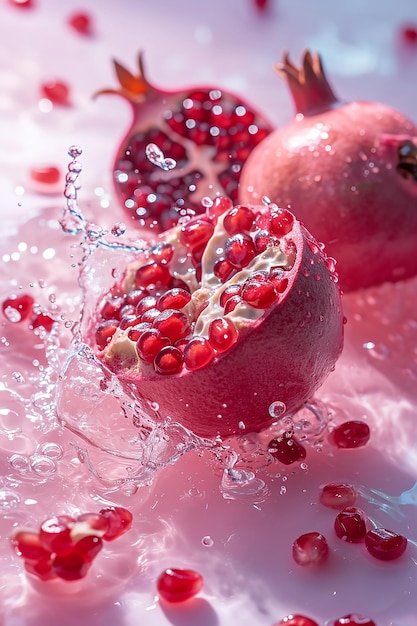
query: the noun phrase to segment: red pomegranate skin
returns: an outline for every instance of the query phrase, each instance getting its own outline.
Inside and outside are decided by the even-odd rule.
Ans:
[[[417,273],[417,257],[415,250],[417,231],[417,129],[413,122],[400,112],[383,104],[364,101],[345,103],[336,98],[324,75],[319,56],[313,57],[307,51],[303,60],[303,68],[298,71],[286,57],[277,70],[286,79],[295,103],[296,115],[294,119],[265,138],[251,153],[242,171],[238,201],[257,203],[264,195],[281,206],[288,206],[318,240],[325,243],[327,254],[337,259],[340,286],[345,292],[411,277]],[[401,157],[401,149],[410,155]]]
[[[161,419],[171,418],[201,437],[226,437],[237,434],[261,431],[273,423],[268,410],[271,403],[278,400],[285,403],[287,415],[298,410],[313,395],[333,369],[342,349],[343,341],[343,319],[340,290],[325,262],[326,258],[311,236],[299,222],[295,220],[291,233],[287,236],[297,249],[294,265],[287,273],[288,287],[278,303],[265,310],[259,319],[241,324],[237,343],[228,351],[219,355],[203,369],[191,372],[184,369],[177,375],[163,376],[155,372],[152,366],[132,357],[132,349],[126,349],[123,341],[119,344],[112,341],[99,356],[102,361],[136,397],[158,405]],[[170,235],[177,237],[175,228]]]

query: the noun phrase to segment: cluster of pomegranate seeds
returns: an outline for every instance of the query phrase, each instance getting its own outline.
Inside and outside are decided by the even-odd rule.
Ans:
[[[189,269],[195,276],[194,284],[201,282],[203,254],[215,232],[217,244],[213,259],[206,260],[205,274],[212,272],[219,287],[247,266],[268,248],[276,248],[281,254],[280,238],[291,232],[294,219],[289,211],[272,206],[258,214],[246,206],[234,207],[228,198],[217,198],[205,216],[195,216],[179,228],[177,245],[167,242],[161,243],[149,249],[142,264],[135,268],[134,277],[129,286],[115,286],[104,298],[99,307],[99,318],[95,336],[96,344],[100,350],[104,350],[117,330],[124,331],[135,346],[136,352],[140,360],[151,365],[160,375],[175,375],[183,370],[196,371],[209,365],[217,356],[229,350],[238,339],[238,330],[229,315],[241,303],[263,311],[275,303],[288,288],[287,266],[276,266],[246,274],[242,281],[225,285],[219,296],[219,315],[211,320],[205,335],[201,336],[194,333],[197,318],[204,305],[195,306],[192,300],[191,287],[176,275],[178,255],[188,259]],[[291,436],[271,444],[275,456],[287,464],[304,457],[303,447]],[[226,212],[219,223],[219,207]],[[263,239],[261,246],[257,239],[261,232]]]
[[[283,434],[271,440],[268,445],[268,451],[272,456],[285,465],[289,465],[302,460],[306,457],[306,450],[302,444],[298,442],[296,438],[293,435],[292,431],[285,431]]]
[[[366,523],[366,517],[363,511],[353,506],[349,506],[342,510],[336,517],[334,525],[335,533],[339,538],[351,543],[355,543],[363,541],[367,532]]]
[[[273,626],[319,626],[316,621],[312,620],[312,619],[302,615],[298,614],[290,614],[281,619],[282,620]]]
[[[340,425],[333,430],[331,434],[331,439],[338,448],[356,448],[361,447],[367,444],[370,438],[370,428],[366,423],[359,420],[351,420]]]
[[[54,104],[62,106],[68,106],[70,103],[70,89],[69,85],[65,82],[60,80],[51,80],[41,84],[40,89],[41,96],[49,100]]]
[[[329,547],[326,538],[321,533],[313,531],[303,534],[296,539],[292,546],[292,553],[294,561],[301,566],[321,565],[327,560],[329,552]]]
[[[104,541],[113,541],[125,533],[131,528],[133,517],[129,511],[122,507],[105,507],[97,513],[87,513],[81,514],[75,518],[68,515],[60,515],[49,518],[41,524],[38,532],[18,528],[11,537],[11,543],[17,555],[23,558],[26,571],[45,581],[59,578],[68,581],[78,580],[86,576],[94,559],[102,549]]]
[[[168,568],[161,573],[157,580],[157,590],[160,597],[170,603],[180,603],[189,600],[200,592],[203,586],[203,577],[197,572],[190,569]]]
[[[375,529],[368,531],[365,536],[365,547],[372,556],[380,560],[388,561],[397,559],[405,552],[408,542],[406,537],[384,528],[375,528]]]
[[[323,486],[320,493],[320,502],[325,506],[335,509],[343,509],[354,505],[358,496],[356,489],[353,485],[346,483],[330,483]]]
[[[48,314],[35,305],[34,299],[28,294],[23,294],[19,296],[12,296],[5,299],[2,303],[2,311],[5,317],[12,323],[20,323],[26,320],[30,320],[30,325],[32,329],[36,329],[42,327],[48,332],[52,330],[55,320]]]
[[[68,24],[77,32],[82,35],[91,35],[93,31],[93,23],[90,14],[83,12],[76,12],[70,16],[68,20]]]

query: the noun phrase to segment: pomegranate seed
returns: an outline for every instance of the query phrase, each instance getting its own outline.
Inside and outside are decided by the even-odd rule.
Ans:
[[[123,507],[112,506],[101,509],[98,514],[102,516],[107,520],[108,525],[108,529],[102,537],[103,540],[112,541],[118,538],[127,532],[131,528],[133,520],[133,516],[129,510]]]
[[[18,323],[27,319],[31,313],[34,302],[33,298],[28,293],[20,296],[7,298],[2,304],[2,309],[3,313],[8,320],[13,323]]]
[[[157,263],[164,264],[168,264],[172,260],[174,253],[174,248],[170,243],[164,242],[160,244],[155,248],[154,247],[152,254],[154,259]]]
[[[74,541],[77,541],[76,536],[77,527],[79,529],[78,523],[82,523],[83,527],[86,523],[90,529],[94,531],[98,536],[102,536],[108,529],[108,520],[104,516],[99,513],[84,513],[79,515],[76,519],[76,523],[73,529],[72,534]]]
[[[369,618],[363,617],[362,615],[356,614],[348,614],[344,616],[339,618],[331,624],[333,626],[376,626],[375,622]]]
[[[225,197],[216,197],[213,204],[207,208],[206,212],[208,217],[213,219],[217,219],[221,215],[233,207],[233,202],[229,198]]]
[[[248,207],[244,206],[233,207],[225,216],[223,223],[226,232],[230,235],[234,235],[240,233],[249,233],[254,226],[254,218],[252,210]]]
[[[131,314],[129,315],[125,315],[121,318],[120,322],[119,327],[122,330],[126,330],[126,329],[134,326],[140,323],[140,318],[136,315],[138,314]]]
[[[224,317],[215,319],[210,323],[209,330],[209,341],[211,345],[219,354],[227,351],[236,343],[238,336],[238,332],[233,322],[229,319]]]
[[[51,317],[45,313],[40,312],[33,317],[31,323],[31,327],[34,329],[42,327],[44,328],[46,332],[50,332],[52,330],[55,320]]]
[[[33,0],[9,0],[9,3],[14,6],[20,8],[26,9],[27,8],[33,8],[35,4]]]
[[[73,550],[73,541],[71,535],[71,531],[74,525],[75,521],[73,518],[67,515],[50,517],[41,524],[39,533],[40,541],[44,548],[57,554],[66,554]]]
[[[150,285],[160,285],[167,286],[171,277],[168,267],[164,264],[160,264],[155,262],[151,262],[144,265],[137,269],[135,279],[136,288],[147,287]]]
[[[191,247],[192,248],[206,244],[214,233],[214,224],[208,219],[200,217],[196,219],[191,220],[183,226],[182,226],[180,234],[180,240],[183,244]]]
[[[125,302],[124,297],[111,295],[110,297],[106,298],[102,305],[101,304],[100,314],[103,319],[111,320],[119,319],[120,315],[120,311]]]
[[[336,517],[334,526],[336,534],[339,538],[351,543],[356,543],[363,540],[367,532],[366,525],[366,517],[363,511],[353,506],[351,507],[347,507],[340,512]]]
[[[254,5],[255,3],[256,8],[262,11],[266,9],[268,7],[269,1],[270,0],[254,0]]]
[[[75,543],[73,549],[75,554],[79,555],[86,563],[91,563],[97,555],[102,549],[103,545],[103,541],[100,537],[93,535],[87,535]]]
[[[232,284],[227,286],[222,292],[220,295],[219,299],[219,303],[221,307],[224,307],[227,300],[236,295],[240,295],[241,291],[241,285],[236,283],[237,284]]]
[[[179,373],[183,364],[183,356],[181,351],[179,348],[172,346],[168,346],[161,349],[154,361],[154,367],[157,373],[165,375],[173,375]]]
[[[181,288],[172,288],[165,292],[158,300],[157,306],[160,310],[173,309],[181,309],[189,303],[191,299],[191,293]]]
[[[25,570],[30,574],[35,576],[41,580],[44,581],[56,579],[56,574],[52,570],[53,558],[49,553],[48,556],[42,558],[37,561],[33,562],[29,561],[25,561],[24,564]]]
[[[153,308],[157,307],[157,303],[158,301],[156,297],[151,295],[148,295],[144,297],[137,303],[136,308],[136,312],[138,316],[142,316],[144,312]]]
[[[44,558],[48,559],[50,556],[50,552],[44,548],[40,541],[38,533],[24,530],[17,530],[11,538],[11,543],[17,555],[22,557],[28,562],[36,562]]]
[[[173,309],[166,309],[158,315],[158,316],[154,321],[154,327],[160,331],[162,335],[168,337],[171,341],[172,344],[179,339],[185,337],[188,333],[190,329],[189,321],[187,315],[180,311]]]
[[[286,431],[280,436],[271,440],[268,445],[268,450],[271,455],[283,464],[288,465],[292,464],[305,458],[306,456],[306,450],[293,436],[292,431]]]
[[[272,234],[281,237],[287,234],[292,230],[294,219],[292,214],[288,210],[282,209],[284,210],[271,211],[271,217],[269,225],[270,231]]]
[[[243,283],[241,294],[242,300],[246,302],[254,308],[259,309],[265,309],[272,305],[277,299],[277,294],[272,282],[262,282],[250,278]]]
[[[198,594],[201,590],[203,586],[203,579],[200,573],[193,570],[188,569],[168,568],[157,578],[157,586],[158,594],[166,601],[172,603],[178,603],[188,600]]]
[[[53,166],[46,166],[42,167],[32,168],[30,172],[30,176],[33,181],[37,183],[48,185],[54,185],[59,182],[61,176],[60,171],[57,167]]]
[[[64,580],[71,581],[78,580],[84,578],[88,572],[90,565],[91,564],[84,560],[82,556],[75,552],[73,553],[58,555],[53,559],[52,566],[52,571],[60,578]]]
[[[327,507],[335,509],[342,509],[354,505],[357,499],[358,495],[355,489],[352,485],[345,483],[330,483],[323,486],[320,495],[320,502]]]
[[[98,325],[96,330],[95,337],[96,343],[99,349],[102,350],[107,346],[117,329],[119,324],[118,320],[108,320]]]
[[[284,275],[286,271],[281,268],[272,268],[270,272],[270,279],[274,286],[277,293],[283,293],[287,289],[288,285],[288,279]]]
[[[161,331],[155,328],[151,328],[143,332],[138,339],[136,344],[138,355],[141,359],[149,363],[153,363],[156,356],[160,351],[163,348],[170,345],[170,339],[162,335]]]
[[[208,340],[202,337],[195,337],[190,340],[184,348],[183,353],[184,359],[184,363],[187,368],[188,369],[193,371],[201,369],[209,364],[213,361],[215,354],[212,346]]]
[[[233,296],[227,300],[224,307],[224,311],[225,315],[229,314],[229,313],[233,312],[237,305],[241,303],[242,299],[238,296]]]
[[[367,424],[358,420],[352,420],[346,422],[335,428],[330,437],[338,448],[356,448],[364,446],[369,441],[370,435],[370,430]]]
[[[213,267],[213,274],[223,282],[229,279],[235,271],[235,267],[225,258],[219,258],[215,263]]]
[[[132,305],[136,307],[138,304],[144,297],[149,296],[149,291],[144,288],[140,288],[130,291],[126,296],[126,304]]]
[[[41,85],[41,93],[42,97],[46,98],[54,104],[67,106],[69,103],[69,99],[70,91],[69,87],[66,82],[52,80]]]
[[[88,13],[82,12],[77,12],[68,18],[68,23],[74,30],[83,35],[90,35],[92,32],[92,21],[91,17]]]
[[[256,255],[256,252],[254,244],[250,236],[243,233],[230,236],[225,243],[225,252],[227,260],[236,268],[241,269],[247,266],[253,259]]]
[[[129,329],[128,334],[129,339],[135,342],[137,342],[145,330],[150,330],[148,329],[152,328],[152,324],[148,322],[142,322],[134,326]]]
[[[393,560],[398,558],[405,552],[408,543],[406,537],[384,528],[375,528],[375,529],[368,531],[365,537],[365,545],[370,554],[374,557],[380,560]]]
[[[403,27],[402,32],[403,39],[407,42],[412,44],[416,44],[417,42],[417,26],[410,25],[408,26]]]
[[[274,245],[279,245],[279,241],[276,237],[271,236],[268,230],[259,230],[254,237],[254,242],[255,248],[258,253],[265,251],[268,247],[272,247]]]
[[[301,566],[320,565],[327,559],[329,551],[327,540],[325,538],[320,532],[309,532],[298,537],[294,542],[292,548],[293,557],[296,563]]]
[[[281,621],[273,626],[318,626],[317,622],[316,622],[310,618],[297,614],[292,615],[292,614],[283,618]]]
[[[153,323],[157,317],[158,318],[161,313],[161,311],[157,308],[151,308],[144,312],[141,316],[140,321],[144,323],[149,323],[153,324]]]

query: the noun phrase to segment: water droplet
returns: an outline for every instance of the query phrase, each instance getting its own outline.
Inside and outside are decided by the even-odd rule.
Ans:
[[[209,535],[202,537],[202,545],[205,547],[211,547],[214,545],[214,541]]]
[[[52,474],[56,471],[56,465],[55,461],[51,458],[43,455],[35,454],[29,458],[31,468],[35,473],[39,475],[46,476]]]
[[[122,222],[118,222],[113,225],[113,226],[111,230],[111,234],[117,237],[124,235],[126,231],[126,225]]]
[[[371,341],[363,343],[363,347],[371,357],[377,360],[386,360],[389,356],[389,351],[388,347],[384,344],[380,343],[381,344],[376,344]]]
[[[16,371],[12,373],[12,378],[18,383],[24,383],[25,381],[25,377],[24,379],[23,375],[19,372]]]
[[[38,448],[38,453],[43,456],[45,456],[54,460],[58,460],[62,458],[63,454],[63,450],[61,446],[54,442],[45,442],[40,444]]]
[[[282,417],[285,413],[287,409],[286,405],[284,402],[278,401],[274,401],[269,407],[269,415],[274,419],[278,419]]]
[[[17,507],[21,500],[19,494],[11,490],[7,489],[0,489],[0,509],[6,510]]]
[[[145,149],[146,156],[151,163],[156,166],[166,171],[174,169],[177,165],[175,160],[171,158],[165,156],[163,152],[157,145],[153,143],[149,143]]]
[[[30,469],[29,461],[27,457],[23,455],[17,454],[15,454],[10,457],[8,462],[12,469],[13,469],[20,472],[24,472]]]
[[[72,145],[69,149],[68,152],[69,156],[70,156],[74,159],[75,159],[82,155],[82,150],[80,146],[76,145]]]

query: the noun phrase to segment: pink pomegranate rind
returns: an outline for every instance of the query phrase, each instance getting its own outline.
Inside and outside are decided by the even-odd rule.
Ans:
[[[143,332],[143,323],[122,329],[127,324],[115,321],[110,333],[100,314],[108,305],[100,303],[89,332],[91,342],[99,334],[97,354],[103,365],[116,374],[130,394],[158,408],[152,413],[163,420],[169,417],[202,437],[225,437],[244,432],[258,432],[271,425],[273,419],[268,412],[270,404],[278,400],[286,406],[285,414],[292,414],[311,398],[334,367],[343,345],[343,318],[340,293],[332,261],[327,258],[318,244],[298,221],[291,217],[289,227],[286,222],[275,228],[283,233],[275,245],[258,254],[240,271],[235,269],[230,279],[220,280],[213,276],[217,251],[224,246],[222,217],[214,217],[217,223],[202,258],[201,283],[195,280],[197,269],[192,268],[193,284],[191,304],[195,319],[179,340],[177,335],[185,325],[180,313],[173,315],[172,345],[162,346],[153,363],[140,359],[134,341],[139,331]],[[232,298],[222,308],[220,295],[244,275],[250,277],[259,270],[259,263],[270,271],[279,273],[278,289],[282,289],[273,303],[263,309],[247,304],[242,308],[229,306]],[[182,354],[188,351],[184,344],[203,332],[212,316],[218,319],[220,310],[222,320],[231,320],[238,330],[237,337],[225,331],[226,351],[214,350],[214,355],[203,367],[190,370],[181,364]],[[146,256],[132,263],[125,269],[123,281],[113,287],[113,293],[133,294],[137,276],[144,277],[149,261]],[[187,252],[182,243],[180,226],[165,235],[164,241],[173,243],[178,256],[186,256]],[[258,224],[268,219],[270,207],[251,207]],[[166,322],[166,310],[152,324],[160,329]],[[278,256],[283,267],[275,267]],[[256,241],[257,228],[250,233]],[[292,216],[287,212],[282,212],[283,217]],[[242,237],[240,241],[247,245],[247,240]]]
[[[239,201],[257,203],[264,196],[284,207],[288,206],[318,240],[325,243],[327,254],[337,259],[340,286],[345,292],[411,277],[417,273],[417,256],[414,251],[417,234],[417,127],[401,112],[380,103],[360,101],[345,104],[336,98],[324,74],[320,58],[305,52],[301,68],[295,67],[286,55],[277,70],[286,80],[295,104],[296,118],[270,134],[252,151],[243,168],[239,188]]]

